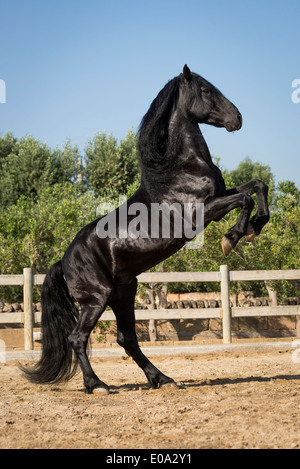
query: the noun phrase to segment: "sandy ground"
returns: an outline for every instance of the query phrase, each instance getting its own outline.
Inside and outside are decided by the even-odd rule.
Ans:
[[[21,375],[16,364],[9,363],[0,365],[0,448],[90,448],[123,449],[264,448],[300,448],[300,363],[294,363],[292,359],[293,350],[289,348],[285,351],[236,352],[201,355],[189,355],[153,357],[152,362],[166,374],[173,377],[179,385],[178,389],[149,389],[143,373],[130,358],[92,359],[93,366],[99,377],[111,386],[111,395],[87,395],[83,390],[81,374],[76,375],[70,382],[62,386],[39,386],[28,383]]]

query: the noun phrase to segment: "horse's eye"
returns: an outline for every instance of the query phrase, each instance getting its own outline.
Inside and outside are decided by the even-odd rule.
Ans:
[[[212,91],[208,88],[205,87],[201,88],[201,89],[204,94],[209,95],[211,92]]]

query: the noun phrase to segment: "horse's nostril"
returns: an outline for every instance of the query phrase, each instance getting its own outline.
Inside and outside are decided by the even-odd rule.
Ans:
[[[242,121],[242,117],[240,113],[237,114],[237,119],[241,122]]]

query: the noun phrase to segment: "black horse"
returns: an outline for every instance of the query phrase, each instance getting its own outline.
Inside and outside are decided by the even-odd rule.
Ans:
[[[51,267],[45,279],[42,289],[42,355],[35,367],[23,370],[30,380],[37,383],[55,383],[72,378],[79,363],[83,374],[85,388],[89,394],[95,390],[109,392],[108,386],[99,379],[92,369],[86,351],[89,336],[104,310],[109,306],[113,309],[117,322],[117,341],[142,369],[153,388],[175,382],[160,372],[145,356],[139,347],[135,331],[134,303],[137,285],[136,276],[170,256],[181,248],[187,241],[187,236],[176,237],[172,228],[169,237],[151,237],[149,230],[147,237],[121,236],[118,230],[116,236],[101,238],[97,232],[98,219],[84,227],[77,235],[61,260]],[[178,204],[182,206],[195,200],[204,204],[204,228],[212,221],[218,221],[231,210],[237,208],[241,209],[237,223],[223,236],[222,247],[225,256],[235,247],[241,237],[246,236],[249,240],[259,234],[269,218],[267,198],[268,188],[261,180],[254,180],[233,189],[227,190],[220,170],[213,164],[210,153],[198,125],[204,123],[226,128],[229,132],[241,129],[243,119],[237,108],[216,88],[200,76],[194,73],[185,65],[182,73],[167,83],[152,103],[141,123],[138,137],[138,146],[141,169],[141,181],[139,189],[127,202],[128,210],[137,202],[150,209],[151,204]],[[250,220],[254,202],[250,195],[257,193],[258,211]],[[120,207],[112,214],[119,224],[120,211]],[[76,305],[76,301],[80,306],[80,315]],[[128,222],[133,219],[129,215]]]

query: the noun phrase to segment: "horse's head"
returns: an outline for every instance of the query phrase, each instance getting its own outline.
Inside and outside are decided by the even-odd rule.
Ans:
[[[227,99],[223,96],[221,92],[206,80],[200,76],[191,72],[187,65],[185,65],[181,76],[180,96],[179,100],[184,109],[185,113],[191,118],[199,123],[204,123],[219,127],[225,127],[227,131],[231,132],[240,129],[242,125],[242,117],[238,109]]]

